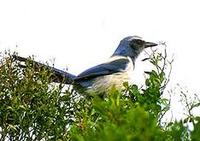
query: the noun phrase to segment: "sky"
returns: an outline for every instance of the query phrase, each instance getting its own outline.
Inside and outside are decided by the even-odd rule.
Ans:
[[[55,60],[55,67],[62,69],[68,68],[68,71],[77,74],[88,68],[103,62],[111,55],[118,45],[121,39],[127,36],[133,35],[137,35],[148,41],[165,41],[167,45],[168,56],[173,56],[174,60],[170,84],[172,87],[178,83],[182,86],[194,92],[200,92],[199,84],[200,74],[200,65],[199,63],[200,57],[199,53],[200,49],[200,15],[199,0],[110,0],[24,0],[0,0],[0,51],[7,49],[18,52],[22,56],[27,57],[34,54],[36,60],[43,62]],[[136,73],[135,81],[138,82],[144,79],[143,71],[147,66],[141,62],[143,54],[137,60],[135,71]]]

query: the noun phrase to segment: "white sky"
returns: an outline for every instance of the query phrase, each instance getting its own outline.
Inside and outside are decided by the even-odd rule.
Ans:
[[[55,66],[61,69],[68,67],[69,72],[77,74],[90,67],[100,63],[107,59],[113,52],[117,46],[120,40],[126,36],[133,35],[138,35],[149,41],[166,41],[169,55],[174,54],[175,61],[173,65],[172,81],[173,85],[177,83],[187,87],[192,90],[200,92],[199,84],[200,74],[200,57],[199,53],[200,49],[200,2],[197,0],[114,0],[29,0],[0,0],[0,50],[9,49],[18,51],[20,55],[26,57],[30,55],[36,55],[36,60],[44,61],[48,61],[55,58]],[[136,71],[146,66],[138,60],[139,63],[136,64]],[[143,79],[143,75],[137,77]],[[15,46],[18,45],[17,50]]]

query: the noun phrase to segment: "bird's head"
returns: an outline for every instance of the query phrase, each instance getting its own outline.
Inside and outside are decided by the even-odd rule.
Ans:
[[[141,37],[137,36],[129,36],[125,38],[121,40],[121,41],[118,47],[114,53],[113,56],[116,55],[128,56],[134,59],[138,58],[137,57],[145,48],[157,46],[158,44],[151,42],[144,41]]]

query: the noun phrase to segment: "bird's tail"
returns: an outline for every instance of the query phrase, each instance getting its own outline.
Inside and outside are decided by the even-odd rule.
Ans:
[[[32,60],[33,66],[36,71],[37,71],[42,68],[45,68],[53,72],[55,74],[52,77],[53,82],[59,83],[72,84],[74,80],[76,77],[76,76],[70,73],[66,72],[62,70],[57,69],[53,67],[40,63]],[[25,62],[29,59],[15,55],[12,55],[13,58],[18,61],[23,62]],[[26,68],[26,65],[22,64],[20,64],[21,69],[22,68]]]

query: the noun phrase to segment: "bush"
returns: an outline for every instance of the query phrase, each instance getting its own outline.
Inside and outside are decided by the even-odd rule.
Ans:
[[[170,68],[168,72],[166,68],[167,64],[171,65],[171,62],[166,61],[166,54],[162,55],[154,52],[148,61],[155,67],[151,72],[146,72],[147,76],[145,86],[141,88],[135,85],[129,85],[128,83],[124,83],[124,91],[120,92],[113,88],[107,95],[105,99],[103,99],[97,96],[92,98],[85,97],[76,93],[70,87],[63,84],[58,84],[52,83],[52,77],[54,74],[46,68],[34,69],[34,63],[30,57],[26,63],[26,67],[22,69],[21,64],[17,61],[8,53],[3,56],[0,63],[0,121],[0,139],[3,140],[64,140],[92,141],[103,140],[136,140],[140,141],[157,140],[175,140],[199,140],[200,136],[199,132],[200,130],[199,118],[190,114],[187,118],[180,121],[172,121],[163,125],[161,123],[161,119],[169,109],[170,105],[169,100],[162,97],[165,88],[169,80]],[[187,125],[188,120],[195,128],[190,131]],[[194,107],[199,107],[199,100],[195,106],[191,104],[191,109]]]
[[[5,57],[1,60],[0,77],[0,117],[0,136],[1,140],[9,139],[10,140],[40,140],[42,139],[47,140],[51,139],[53,140],[65,137],[67,132],[67,125],[69,125],[72,120],[73,116],[73,108],[71,104],[71,96],[70,91],[62,92],[63,85],[61,84],[58,86],[51,84],[50,85],[52,73],[44,68],[36,72],[31,61],[26,62],[27,67],[22,70],[19,63],[9,56],[10,57]]]

